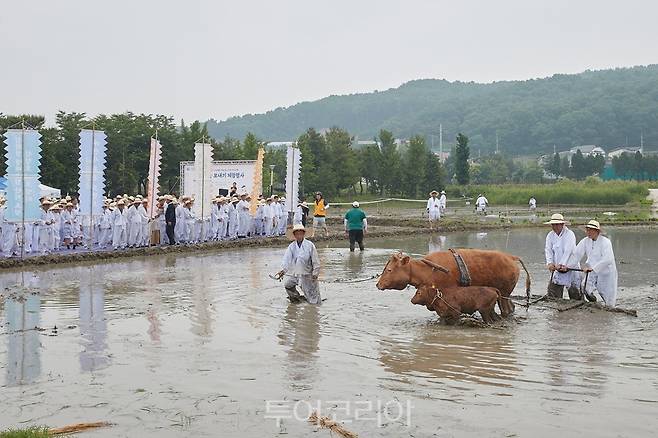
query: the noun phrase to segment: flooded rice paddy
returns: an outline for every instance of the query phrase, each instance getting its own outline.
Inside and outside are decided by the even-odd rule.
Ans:
[[[114,427],[85,433],[91,437],[211,437],[330,436],[303,421],[315,409],[332,416],[361,437],[566,436],[631,437],[654,436],[658,427],[658,232],[650,229],[609,229],[617,257],[620,283],[618,306],[637,309],[639,318],[584,308],[560,313],[548,305],[516,310],[516,317],[495,328],[446,327],[438,323],[437,315],[409,302],[413,291],[377,291],[374,280],[348,284],[342,280],[365,279],[380,273],[391,251],[400,249],[416,255],[450,247],[496,248],[522,256],[532,273],[533,293],[544,294],[548,278],[543,261],[544,229],[466,233],[368,241],[365,254],[350,254],[341,242],[318,244],[323,266],[321,290],[325,301],[321,307],[288,304],[282,285],[267,276],[277,271],[284,248],[245,249],[199,255],[158,256],[117,262],[0,273],[4,298],[0,303],[0,429],[37,424],[57,426],[86,421],[111,421]]]

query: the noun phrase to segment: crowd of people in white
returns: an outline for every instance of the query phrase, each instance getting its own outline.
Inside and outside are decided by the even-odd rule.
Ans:
[[[238,196],[214,198],[203,215],[198,214],[198,209],[194,209],[194,198],[187,196],[177,198],[172,195],[165,195],[158,198],[153,208],[149,208],[148,201],[141,196],[121,196],[104,200],[101,215],[92,217],[80,215],[80,206],[75,196],[58,199],[41,198],[41,215],[38,221],[18,223],[5,220],[5,202],[0,198],[0,253],[4,257],[34,254],[43,254],[80,248],[99,250],[134,248],[155,245],[191,244],[205,242],[263,236],[270,237],[285,235],[289,216],[285,206],[285,198],[276,195],[266,198],[261,196],[254,201],[247,193]],[[305,202],[299,202],[292,216],[293,223],[305,223],[309,211]],[[257,204],[252,211],[252,203]]]

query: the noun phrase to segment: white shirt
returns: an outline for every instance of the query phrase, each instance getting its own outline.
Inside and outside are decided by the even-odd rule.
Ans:
[[[484,207],[488,204],[488,200],[483,196],[479,196],[476,201],[476,205],[479,207]]]
[[[288,247],[285,252],[281,267],[284,272],[294,275],[319,275],[320,269],[320,262],[318,253],[316,247],[311,241],[304,239],[300,245],[294,240]]]
[[[113,213],[113,225],[116,227],[125,227],[127,224],[127,209],[120,210],[118,207]]]
[[[445,208],[447,204],[447,198],[445,194],[442,194],[439,199],[439,202],[441,206]]]
[[[440,208],[440,201],[438,198],[430,197],[428,200],[427,205],[427,209],[430,211],[438,211]]]
[[[572,268],[576,267],[576,264],[569,265],[569,259],[576,246],[576,241],[575,234],[565,225],[559,235],[552,231],[547,234],[545,242],[545,254],[546,264],[563,265]],[[554,270],[553,277],[553,283],[558,285],[569,286],[572,282],[573,272],[562,273]]]
[[[583,238],[576,247],[569,261],[574,264],[579,262],[585,255],[587,265],[596,273],[600,275],[615,274],[617,273],[614,254],[611,242],[607,237],[600,235],[595,241],[587,237]]]
[[[536,207],[536,202],[535,198],[530,198],[529,203],[530,208],[532,208]]]

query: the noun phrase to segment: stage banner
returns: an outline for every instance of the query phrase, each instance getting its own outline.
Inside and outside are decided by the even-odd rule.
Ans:
[[[41,195],[40,186],[40,173],[39,169],[41,156],[41,136],[38,131],[30,129],[10,129],[5,132],[7,174],[6,199],[7,208],[5,214],[5,220],[9,222],[29,222],[39,220],[41,215],[39,199]]]
[[[238,161],[213,161],[210,168],[210,174],[209,191],[215,196],[219,194],[219,190],[229,191],[231,186],[235,182],[238,189],[238,193],[252,193],[256,165],[256,160]],[[180,191],[182,195],[198,197],[198,188],[195,184],[198,169],[194,161],[184,161],[180,163]]]
[[[161,154],[162,146],[158,139],[151,138],[149,168],[147,189],[148,209],[149,218],[154,218],[157,212],[156,208],[156,204],[160,189],[159,180],[161,169]]]
[[[90,216],[98,218],[102,215],[102,210],[105,186],[105,175],[107,143],[106,138],[106,134],[102,131],[96,130],[84,129],[79,133],[80,143],[79,178],[79,202],[81,221],[83,227],[90,225]]]
[[[262,193],[263,166],[264,158],[264,148],[259,148],[255,167],[254,171],[253,184],[251,192],[250,192],[252,200],[250,207],[250,214],[255,215],[258,205],[257,199]]]
[[[211,144],[201,143],[195,143],[195,157],[194,164],[196,172],[194,176],[195,180],[193,184],[195,201],[193,207],[193,212],[197,218],[206,218],[210,216],[211,210],[211,199],[217,195],[211,184],[212,170],[212,156],[213,148]]]
[[[287,147],[286,187],[286,208],[289,213],[295,211],[299,200],[299,184],[301,165],[301,153],[300,149],[292,145]]]

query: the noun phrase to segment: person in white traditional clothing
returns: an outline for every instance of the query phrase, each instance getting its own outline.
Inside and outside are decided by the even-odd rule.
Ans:
[[[263,214],[264,218],[264,229],[266,237],[272,237],[278,235],[278,228],[276,224],[279,214],[278,202],[277,204],[274,199],[270,197],[271,198],[267,198],[266,203]]]
[[[238,215],[238,238],[245,238],[249,232],[252,224],[252,219],[249,211],[250,205],[247,199],[247,194],[243,193],[240,197],[241,198],[237,205]]]
[[[265,231],[265,218],[264,214],[265,212],[266,204],[264,200],[259,200],[257,206],[254,218],[255,228],[255,235],[260,236],[264,235]]]
[[[228,227],[228,212],[227,197],[220,196],[218,200],[218,225],[217,240],[223,240],[227,237]]]
[[[486,215],[486,211],[488,204],[489,204],[487,199],[483,194],[479,194],[477,199],[475,203],[476,207],[476,212],[481,214]]]
[[[219,224],[219,201],[220,197],[218,196],[212,200],[211,212],[210,217],[210,229],[209,236],[210,240],[214,241],[218,240]]]
[[[110,204],[106,201],[103,205],[103,210],[100,218],[99,225],[99,236],[98,240],[99,246],[102,249],[106,248],[110,246],[112,242],[112,225],[113,219],[112,212],[110,209]]]
[[[239,222],[239,218],[237,206],[239,202],[238,198],[234,196],[231,198],[231,202],[227,205],[228,223],[228,239],[236,239],[238,236]]]
[[[132,248],[140,245],[141,241],[142,219],[138,210],[141,205],[141,198],[136,198],[132,203],[127,210],[128,222],[129,225],[128,230],[128,247]]]
[[[139,246],[145,247],[149,246],[151,233],[150,232],[150,223],[151,221],[148,212],[148,199],[144,198],[141,203],[138,207],[138,213],[141,219],[141,228]]]
[[[54,218],[51,212],[49,210],[53,203],[48,199],[44,199],[41,204],[41,210],[42,208],[40,219],[35,224],[38,231],[38,237],[37,250],[39,254],[47,254],[51,252],[52,248],[52,241],[53,231],[52,226],[54,223]]]
[[[127,209],[125,209],[125,201],[121,198],[116,204],[117,208],[113,211],[112,234],[112,245],[115,250],[125,248],[127,245],[127,226],[128,222],[127,213]]]
[[[170,201],[169,195],[165,195],[160,197],[156,207],[153,227],[159,231],[159,241],[155,244],[164,245],[169,245],[169,239],[166,232],[166,222],[165,213],[169,205]]]
[[[534,214],[536,210],[537,204],[536,199],[533,197],[532,196],[529,200],[529,204],[528,202],[530,212]]]
[[[610,240],[601,234],[601,228],[599,222],[595,220],[591,220],[586,224],[585,229],[587,236],[580,241],[573,252],[569,260],[570,264],[580,263],[581,268],[587,273],[587,281],[585,285],[585,291],[589,296],[595,289],[599,294],[607,306],[616,307],[618,276],[613,248]]]
[[[75,250],[76,245],[74,239],[74,232],[75,222],[73,216],[73,204],[69,202],[65,206],[65,210],[61,214],[63,241],[63,243],[67,249],[71,249],[71,244]]]
[[[578,272],[568,270],[577,266],[569,264],[569,259],[576,246],[576,238],[574,233],[567,226],[562,214],[553,214],[548,222],[544,223],[551,226],[552,230],[547,235],[545,241],[545,257],[547,269],[551,272],[551,277],[549,281],[547,294],[551,298],[563,298],[564,287],[568,287],[568,294],[570,299],[580,300],[582,297],[579,287],[580,283],[580,276]]]
[[[192,211],[193,199],[189,199],[185,201],[184,215],[183,219],[185,222],[185,232],[181,240],[186,243],[195,243],[194,238],[196,218]]]
[[[428,215],[430,227],[430,231],[433,231],[435,228],[438,229],[438,224],[436,224],[440,218],[440,201],[437,197],[439,193],[435,190],[430,191],[430,197],[427,202],[426,209]]]
[[[61,239],[61,212],[62,208],[57,203],[50,208],[50,210],[53,214],[54,222],[52,226],[53,228],[53,234],[51,242],[53,251],[57,251],[60,249]]]
[[[440,211],[441,215],[445,215],[445,214],[447,210],[447,200],[446,193],[443,189],[440,193],[439,203],[440,205]]]
[[[280,279],[285,275],[287,276],[284,286],[288,294],[288,298],[293,304],[303,300],[297,289],[299,285],[304,293],[306,301],[311,304],[321,304],[321,298],[318,280],[320,269],[320,262],[318,253],[314,244],[310,241],[305,239],[305,229],[303,225],[298,224],[293,227],[293,235],[295,239],[288,247],[285,252],[280,271],[276,274],[276,278]]]
[[[286,210],[286,198],[282,196],[278,201],[278,222],[277,220],[278,234],[283,237],[286,233],[286,229],[288,224],[288,213]]]

